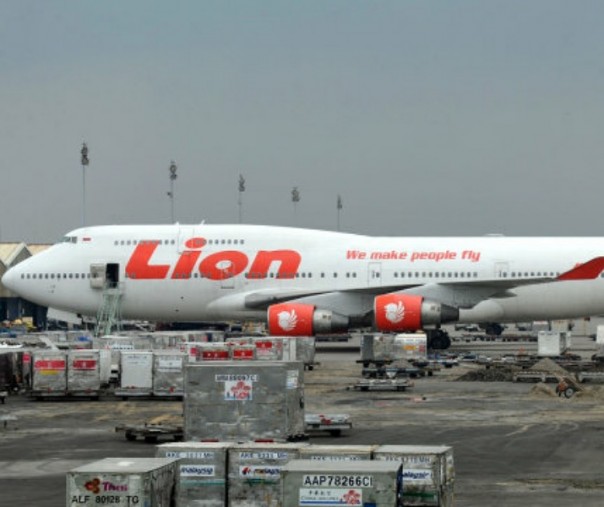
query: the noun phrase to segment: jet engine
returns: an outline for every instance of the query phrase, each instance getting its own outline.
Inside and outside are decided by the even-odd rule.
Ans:
[[[350,320],[346,317],[328,310],[317,309],[314,305],[303,304],[299,303],[284,303],[270,306],[268,309],[268,326],[269,334],[280,336],[313,336],[316,334],[347,331]]]
[[[381,331],[392,332],[415,331],[430,325],[437,325],[458,320],[459,316],[459,309],[436,302],[426,300],[421,296],[409,294],[386,294],[374,298],[374,312],[376,328]]]

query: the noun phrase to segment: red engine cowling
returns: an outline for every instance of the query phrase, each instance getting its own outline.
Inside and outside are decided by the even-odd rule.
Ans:
[[[330,311],[318,309],[313,305],[298,303],[284,303],[282,304],[273,305],[268,308],[268,330],[270,335],[277,336],[314,336],[315,334],[344,331],[348,329],[348,318]]]
[[[374,307],[375,325],[378,330],[390,332],[413,331],[421,329],[427,325],[438,325],[442,323],[454,321],[459,318],[459,310],[455,308],[435,302],[427,301],[421,296],[409,294],[385,294],[375,298]]]

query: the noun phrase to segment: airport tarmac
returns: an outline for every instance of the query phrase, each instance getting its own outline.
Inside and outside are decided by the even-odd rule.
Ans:
[[[317,359],[321,364],[305,374],[305,392],[307,412],[350,413],[354,427],[340,437],[324,436],[311,437],[311,442],[326,444],[400,444],[451,445],[454,449],[456,473],[456,506],[504,505],[509,506],[601,506],[604,501],[604,476],[601,465],[604,447],[604,386],[593,386],[588,394],[567,399],[547,394],[547,389],[536,389],[535,384],[504,382],[460,382],[457,378],[477,365],[470,364],[440,371],[433,376],[415,380],[415,387],[405,392],[363,392],[349,389],[361,376],[361,366],[355,362],[359,354],[345,345],[320,344]],[[80,465],[106,457],[142,457],[154,455],[154,445],[141,441],[130,442],[114,429],[119,424],[136,424],[158,417],[170,418],[181,414],[183,404],[173,401],[122,401],[105,396],[101,401],[34,401],[18,396],[9,399],[0,412],[18,417],[0,429],[0,506],[26,506],[53,507],[65,504],[65,471]],[[592,340],[578,338],[573,342],[586,356],[596,350]],[[518,352],[519,344],[497,344],[497,354]],[[493,344],[476,342],[471,351],[489,355]]]

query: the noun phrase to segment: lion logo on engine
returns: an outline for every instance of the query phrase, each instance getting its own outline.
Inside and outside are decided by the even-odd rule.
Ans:
[[[400,300],[398,303],[390,303],[384,306],[385,312],[385,318],[390,322],[394,324],[400,323],[404,319],[405,313],[405,309],[403,304]]]
[[[278,315],[278,324],[280,328],[287,332],[294,330],[296,327],[298,322],[298,318],[295,310],[291,310],[290,312],[286,311],[280,312]]]

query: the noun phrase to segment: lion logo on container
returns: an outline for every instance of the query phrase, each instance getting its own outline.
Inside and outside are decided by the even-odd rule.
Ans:
[[[234,385],[230,386],[230,391],[228,395],[228,399],[235,400],[252,400],[252,385],[243,381],[237,381]]]
[[[360,505],[361,503],[361,496],[359,492],[354,490],[349,491],[343,495],[342,500],[345,504],[346,505]]]
[[[295,329],[298,323],[298,318],[294,309],[289,312],[287,311],[283,311],[278,314],[278,324],[280,328],[287,332],[291,331]]]
[[[390,322],[394,324],[400,323],[404,319],[405,313],[405,309],[403,304],[400,300],[398,303],[390,303],[384,306],[385,314],[385,318]]]

